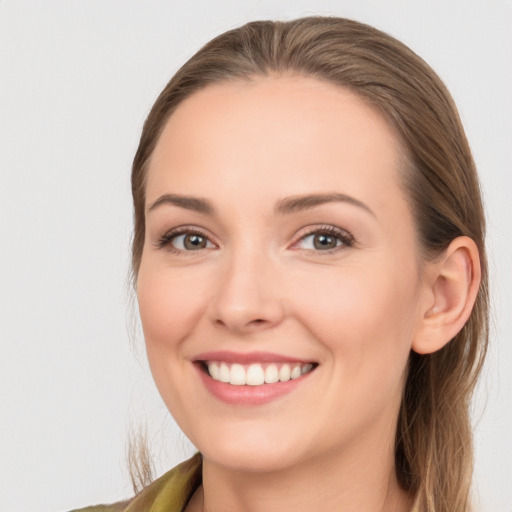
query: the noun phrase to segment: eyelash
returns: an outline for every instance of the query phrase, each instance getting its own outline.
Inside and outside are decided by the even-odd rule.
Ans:
[[[207,235],[206,235],[201,231],[191,227],[184,226],[177,228],[173,229],[167,232],[159,238],[155,245],[160,249],[165,248],[171,252],[178,254],[186,252],[196,252],[194,251],[185,251],[177,248],[173,246],[172,242],[177,238],[182,235],[196,235],[204,238],[211,243],[212,243]]]
[[[326,225],[324,226],[316,226],[310,229],[301,235],[298,241],[293,244],[295,246],[309,237],[315,235],[324,235],[335,238],[341,242],[340,245],[334,248],[325,250],[315,250],[316,253],[331,254],[343,249],[352,247],[355,243],[354,237],[346,231],[337,227],[330,225]],[[301,250],[300,247],[294,250]],[[312,249],[302,249],[308,251]]]
[[[326,254],[331,254],[345,248],[352,247],[356,242],[353,236],[346,231],[331,225],[317,226],[310,229],[301,235],[299,239],[295,242],[292,247],[297,246],[300,242],[313,235],[326,235],[335,238],[341,242],[340,245],[332,249],[322,250],[313,250],[314,252]],[[171,252],[178,254],[196,252],[191,250],[189,251],[179,249],[173,246],[172,242],[181,235],[196,235],[204,238],[210,243],[215,245],[203,231],[191,227],[183,226],[169,231],[162,235],[155,244],[158,249],[165,248]],[[301,249],[305,251],[311,251],[311,249]],[[299,247],[293,250],[301,250]],[[201,250],[199,248],[197,252]]]

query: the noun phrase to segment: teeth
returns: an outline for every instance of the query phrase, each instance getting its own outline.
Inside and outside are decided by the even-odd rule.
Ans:
[[[290,380],[291,370],[289,364],[285,364],[280,368],[279,373],[279,379],[281,382],[285,382],[289,380]]]
[[[246,374],[245,370],[243,366],[239,364],[232,364],[230,371],[230,378],[229,382],[233,385],[246,385]]]
[[[270,364],[265,370],[265,383],[272,384],[270,383],[275,383],[279,381],[279,371],[276,365],[274,364]]]
[[[313,365],[309,363],[305,365],[301,368],[301,373],[303,374],[307,373],[312,370],[313,366]]]
[[[246,384],[253,386],[257,386],[265,383],[265,376],[264,371],[261,365],[257,364],[251,364],[247,370],[246,379]]]
[[[214,380],[220,380],[220,373],[219,366],[217,363],[213,362],[208,364],[208,370],[210,374]]]
[[[297,363],[292,364],[284,363],[279,365],[272,363],[265,367],[261,364],[255,363],[245,366],[238,364],[230,364],[223,362],[208,362],[207,366],[209,374],[214,380],[239,386],[245,385],[254,386],[259,386],[265,384],[270,384],[280,382],[286,382],[292,379],[296,379],[309,372],[313,369],[313,364],[307,363],[302,365]]]
[[[302,374],[300,365],[297,365],[293,367],[293,368],[290,375],[291,379],[295,379],[301,376]]]
[[[227,383],[231,382],[230,381],[230,371],[229,366],[225,363],[221,363],[219,370],[219,381]],[[212,378],[216,378],[213,375],[212,376]]]

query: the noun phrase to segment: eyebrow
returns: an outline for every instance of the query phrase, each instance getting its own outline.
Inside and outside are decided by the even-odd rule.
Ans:
[[[149,206],[147,211],[149,212],[154,210],[160,206],[165,204],[169,204],[200,213],[210,215],[214,214],[215,210],[211,202],[205,199],[196,197],[171,194],[164,194]]]
[[[353,197],[342,193],[327,193],[323,194],[315,194],[298,196],[294,196],[282,199],[278,201],[275,207],[275,212],[284,215],[306,210],[311,209],[324,204],[335,202],[347,203],[363,209],[375,217],[375,213],[364,203]]]
[[[282,199],[277,202],[274,209],[275,213],[282,215],[286,215],[311,209],[324,204],[335,202],[347,203],[361,208],[374,216],[374,212],[364,203],[353,197],[342,193],[322,193],[288,197]],[[163,205],[168,204],[203,214],[210,215],[215,214],[215,209],[212,203],[208,200],[203,198],[173,194],[164,194],[151,204],[147,211],[150,212]]]

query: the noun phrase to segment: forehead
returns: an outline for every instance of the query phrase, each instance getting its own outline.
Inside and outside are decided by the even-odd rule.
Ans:
[[[164,191],[198,195],[222,194],[225,189],[236,189],[242,194],[299,194],[315,192],[338,191],[372,202],[380,202],[383,189],[402,194],[398,185],[401,155],[399,138],[380,113],[350,90],[308,77],[298,76],[259,77],[249,82],[225,82],[209,86],[191,96],[181,103],[166,124],[151,159],[147,184],[147,201]]]

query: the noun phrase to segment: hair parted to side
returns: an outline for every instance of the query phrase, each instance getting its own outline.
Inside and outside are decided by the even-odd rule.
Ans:
[[[415,510],[430,512],[462,512],[468,509],[473,463],[471,426],[469,412],[470,400],[486,351],[488,335],[488,277],[484,243],[485,223],[480,190],[474,162],[457,110],[446,87],[429,66],[410,49],[389,35],[362,23],[335,17],[309,17],[286,22],[256,21],[220,35],[201,48],[174,76],[157,99],[146,120],[132,169],[132,189],[134,205],[134,234],[132,252],[132,270],[135,281],[141,260],[145,235],[145,180],[149,161],[166,122],[178,105],[193,93],[211,84],[224,81],[252,79],[272,74],[293,73],[309,76],[350,89],[383,114],[399,135],[406,151],[407,168],[402,170],[404,190],[409,200],[416,224],[421,254],[426,260],[437,257],[457,236],[467,236],[473,239],[479,249],[482,272],[481,286],[470,318],[459,334],[442,349],[432,354],[422,355],[411,353],[395,440],[396,473],[401,486],[417,496]]]

